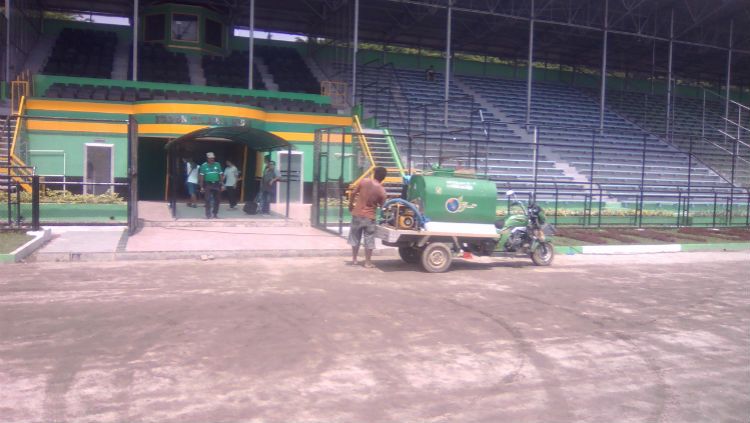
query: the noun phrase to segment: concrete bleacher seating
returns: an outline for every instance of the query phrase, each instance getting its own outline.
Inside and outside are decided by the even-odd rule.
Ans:
[[[303,60],[297,50],[285,47],[262,45],[255,46],[255,53],[263,59],[273,77],[274,81],[279,86],[279,91],[288,92],[295,92],[316,94],[320,94],[320,84]]]
[[[546,83],[535,83],[533,87],[531,117],[531,123],[539,126],[539,142],[548,144],[559,157],[607,191],[609,195],[621,199],[630,199],[633,194],[627,193],[637,188],[642,182],[655,192],[673,190],[679,186],[688,186],[688,156],[609,110],[605,111],[604,132],[598,131],[599,121],[599,108],[595,101],[571,86]],[[526,102],[526,81],[518,81],[468,76],[459,76],[465,82],[513,120],[521,121],[525,120]],[[695,191],[729,188],[729,184],[715,173],[699,163],[692,163],[690,182]],[[592,141],[595,145],[593,178],[591,178]],[[645,170],[642,166],[644,141],[647,151]]]
[[[247,88],[248,82],[248,75],[249,57],[247,52],[232,51],[229,55],[225,57],[204,55],[202,59],[202,64],[204,73],[206,80],[206,85],[211,86],[239,88]],[[263,82],[261,75],[256,66],[253,66],[253,89],[263,90],[267,88]]]
[[[110,78],[113,65],[114,52],[117,42],[117,36],[111,32],[94,30],[65,28],[61,31],[56,40],[55,44],[44,68],[43,73],[53,75],[98,78]]]
[[[640,127],[663,139],[667,139],[683,151],[692,151],[695,157],[710,168],[720,173],[727,179],[731,179],[731,153],[733,149],[732,140],[720,132],[724,130],[724,105],[718,101],[683,97],[675,97],[672,104],[673,114],[673,125],[670,136],[666,136],[666,96],[613,90],[608,90],[607,95],[607,105]],[[735,183],[746,187],[750,186],[750,149],[740,148],[738,152],[739,165],[735,169]]]
[[[189,91],[187,87],[184,91],[126,87],[108,86],[100,86],[54,83],[46,91],[44,96],[48,98],[131,102],[157,100],[196,101],[230,103],[261,107],[267,110],[277,111],[334,114],[338,111],[330,105],[323,105],[307,100],[286,99],[273,97],[232,95]]]
[[[424,72],[401,69],[384,70],[364,68],[358,76],[361,84],[358,94],[368,115],[375,116],[380,124],[389,128],[394,135],[405,164],[409,150],[409,132],[412,136],[411,155],[415,168],[426,168],[439,163],[447,166],[474,167],[474,161],[470,157],[477,155],[477,173],[487,173],[490,178],[498,182],[499,193],[508,188],[528,189],[534,184],[528,181],[533,180],[533,147],[506,125],[495,123],[488,138],[479,114],[479,105],[456,84],[451,84],[451,99],[448,103],[448,126],[444,120],[444,81],[441,74],[436,73],[433,81],[426,81]],[[556,182],[558,188],[580,188],[548,159],[541,157],[537,161],[539,178],[553,183],[541,184],[551,189]],[[493,119],[492,114],[482,109],[484,119]],[[345,66],[337,66],[341,73],[347,73]],[[384,94],[384,89],[390,85],[390,92]],[[426,128],[427,136],[422,136]]]
[[[139,43],[138,62],[138,79],[142,81],[182,84],[190,84],[190,79],[187,60],[184,54],[168,51],[161,43]],[[132,66],[129,66],[129,78],[132,78]],[[130,62],[132,63],[132,48]]]

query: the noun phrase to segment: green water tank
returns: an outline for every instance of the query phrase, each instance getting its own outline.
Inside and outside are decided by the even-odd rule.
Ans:
[[[488,180],[448,175],[413,175],[410,180],[408,194],[408,201],[416,204],[420,210],[430,221],[442,222],[494,224],[496,217],[497,192],[495,183]]]

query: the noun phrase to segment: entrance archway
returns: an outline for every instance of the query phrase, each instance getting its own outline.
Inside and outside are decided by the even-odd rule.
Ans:
[[[165,146],[169,168],[169,181],[168,196],[173,218],[177,218],[177,199],[180,188],[184,183],[182,158],[205,158],[205,153],[210,151],[215,153],[217,161],[223,164],[226,159],[232,160],[243,175],[256,175],[257,165],[256,159],[257,153],[263,153],[279,150],[287,150],[287,160],[291,161],[292,145],[280,137],[269,132],[254,128],[243,126],[221,127],[204,128],[184,135],[169,142]],[[258,189],[255,179],[251,177],[246,177],[242,179],[241,194],[241,200],[254,197]],[[286,209],[285,216],[289,218],[289,186],[290,182],[288,177],[286,181]]]

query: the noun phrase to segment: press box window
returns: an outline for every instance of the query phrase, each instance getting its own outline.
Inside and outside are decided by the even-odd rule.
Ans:
[[[144,30],[144,40],[148,42],[149,41],[164,41],[165,37],[165,15],[161,14],[157,14],[155,15],[148,15],[145,17]]]
[[[177,41],[185,41],[198,42],[198,16],[194,15],[180,14],[173,14],[172,29],[172,40]]]
[[[205,24],[205,43],[213,46],[221,48],[223,43],[222,42],[223,39],[222,34],[222,24],[216,21],[210,19],[206,19]]]

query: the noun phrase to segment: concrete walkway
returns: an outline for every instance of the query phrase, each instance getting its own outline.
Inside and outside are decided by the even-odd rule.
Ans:
[[[140,202],[139,207],[141,230],[129,237],[125,226],[86,226],[52,227],[53,239],[33,255],[27,261],[89,261],[200,258],[204,259],[254,257],[307,256],[348,256],[351,252],[344,236],[309,227],[309,205],[291,205],[289,220],[284,217],[286,211],[284,205],[274,205],[271,215],[247,215],[238,208],[233,210],[224,205],[220,208],[219,219],[205,219],[203,208],[190,208],[178,203],[177,213],[179,218],[174,219],[166,203],[154,202]],[[378,254],[395,254],[395,250],[382,247]]]
[[[218,219],[205,219],[203,208],[189,208],[182,204],[177,207],[178,219],[173,218],[165,202],[140,202],[139,215],[142,220],[140,230],[130,237],[124,226],[87,226],[51,227],[53,239],[25,261],[91,261],[136,260],[201,259],[268,257],[320,257],[333,256],[348,257],[352,252],[347,242],[348,228],[344,227],[341,235],[337,235],[338,223],[331,222],[330,231],[324,231],[310,226],[310,205],[291,205],[289,219],[285,218],[285,207],[281,203],[272,209],[271,215],[247,215],[239,209],[230,210],[225,204],[220,210]],[[622,254],[708,250],[748,250],[748,243],[729,244],[699,244],[683,246],[679,244],[570,247],[556,248],[558,254]],[[397,255],[397,249],[383,246],[376,240],[375,256]]]

